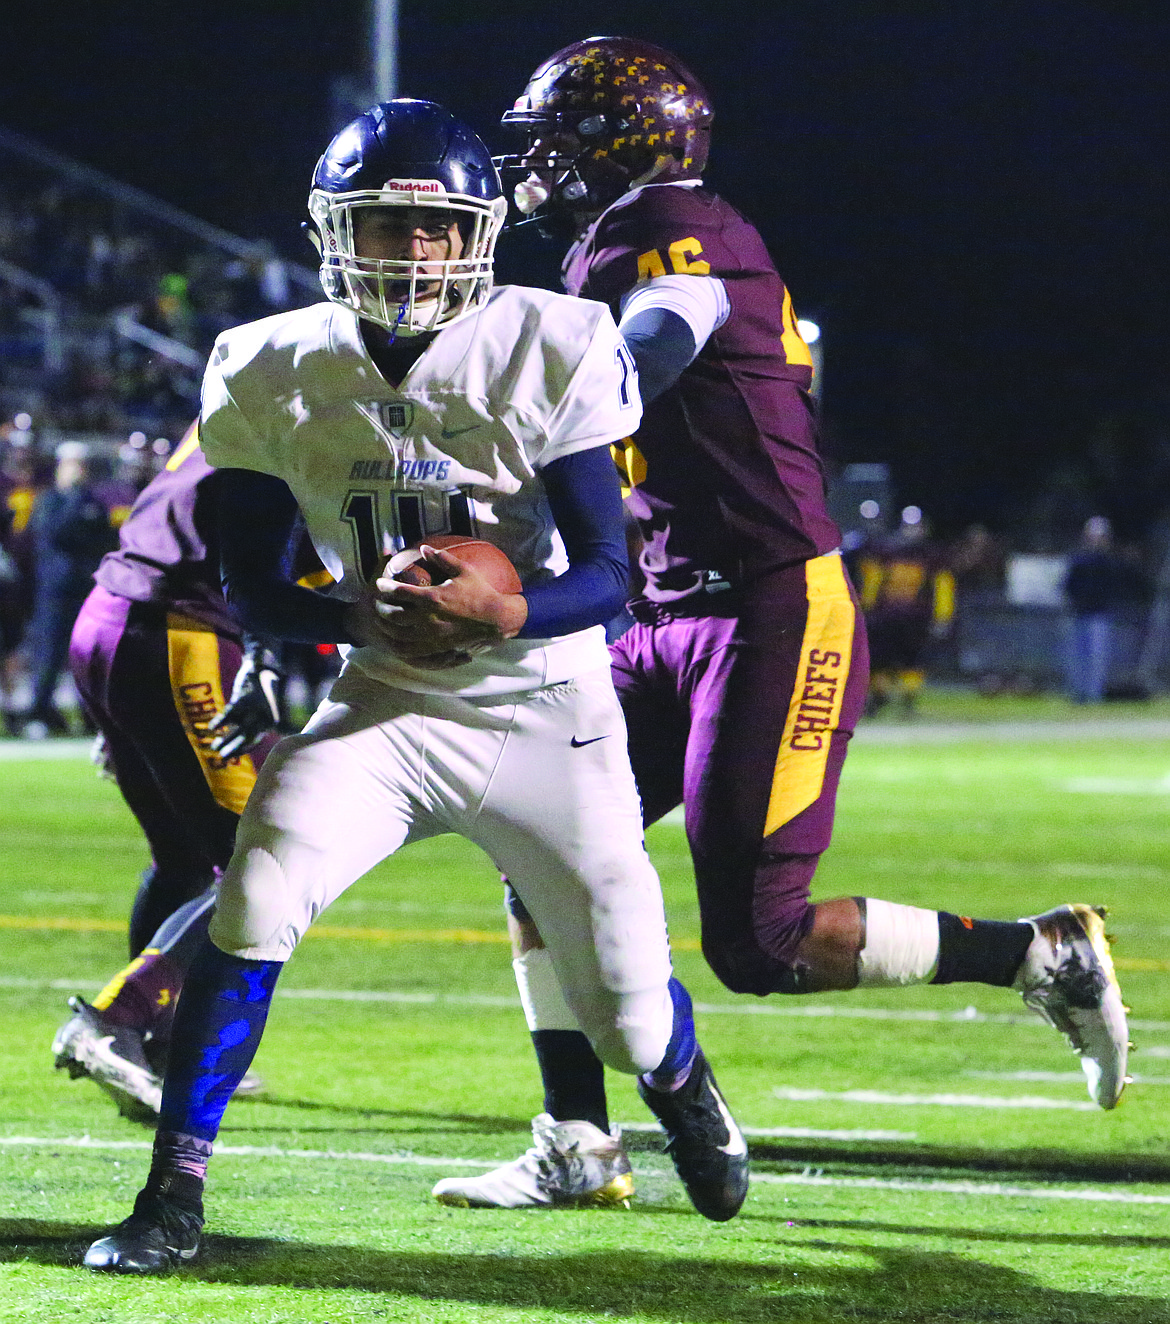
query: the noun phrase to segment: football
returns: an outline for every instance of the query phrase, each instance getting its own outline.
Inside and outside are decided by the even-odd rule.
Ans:
[[[425,545],[446,551],[475,568],[500,592],[509,594],[521,592],[521,580],[506,554],[489,542],[464,535],[449,534],[423,538],[416,545],[397,553],[387,561],[383,573],[403,583],[426,586],[442,583],[446,577],[433,575],[418,546]]]

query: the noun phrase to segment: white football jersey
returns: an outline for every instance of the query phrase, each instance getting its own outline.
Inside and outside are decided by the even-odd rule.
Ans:
[[[537,472],[551,460],[628,437],[642,415],[635,366],[606,306],[523,286],[497,286],[483,310],[441,331],[396,388],[380,375],[362,342],[356,314],[329,301],[234,328],[219,336],[203,380],[200,443],[212,466],[265,472],[285,481],[298,501],[317,552],[346,600],[354,600],[387,555],[426,536],[458,532],[489,540],[507,554],[527,587],[554,577],[569,565]],[[349,661],[377,680],[415,691],[491,694],[555,683],[609,663],[601,626],[551,640],[509,640],[448,671],[429,671],[412,667],[381,649],[350,649]]]

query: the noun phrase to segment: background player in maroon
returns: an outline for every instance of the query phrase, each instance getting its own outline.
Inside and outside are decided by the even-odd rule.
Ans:
[[[542,63],[503,122],[528,133],[528,151],[501,164],[517,171],[516,204],[552,232],[574,237],[562,267],[567,292],[610,304],[637,365],[645,409],[640,427],[617,457],[642,536],[642,590],[629,606],[636,622],[611,648],[612,671],[629,729],[630,753],[648,823],[682,802],[695,869],[705,957],[730,990],[759,995],[967,980],[1018,988],[1081,1052],[1092,1095],[1104,1108],[1115,1105],[1124,1081],[1127,1033],[1099,914],[1081,906],[1014,923],[985,922],[874,899],[810,900],[810,880],[831,836],[836,790],[849,738],[865,702],[869,662],[863,621],[838,553],[839,533],[827,514],[811,387],[812,359],[797,329],[792,300],[754,226],[702,183],[713,113],[704,87],[676,57],[645,42],[601,36],[573,44]],[[603,1135],[609,1127],[601,1069],[556,991],[535,925],[511,896],[515,967],[544,1082],[546,1111],[534,1126],[535,1147],[515,1163],[479,1178],[441,1180],[434,1193],[447,1204],[553,1205],[563,1159],[547,1142],[548,1126],[563,1118],[588,1119]],[[1090,997],[1072,992],[1071,974],[1090,969]]]
[[[873,539],[857,551],[850,564],[865,615],[871,654],[871,679],[867,711],[873,713],[895,698],[906,713],[913,713],[926,676],[926,652],[929,642],[944,638],[953,623],[955,604],[955,577],[944,547],[933,541],[920,508],[911,505],[904,509],[898,531],[887,537]]]

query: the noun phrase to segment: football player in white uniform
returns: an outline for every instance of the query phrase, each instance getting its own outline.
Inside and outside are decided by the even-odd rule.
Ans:
[[[175,1024],[150,1175],[131,1216],[87,1251],[91,1269],[159,1273],[198,1253],[204,1175],[224,1107],[258,1046],[278,973],[315,917],[363,873],[404,844],[454,830],[492,856],[541,927],[562,992],[601,1060],[669,1101],[677,1099],[675,1163],[713,1190],[730,1185],[736,1209],[747,1186],[746,1150],[697,1046],[687,993],[672,976],[660,885],[643,847],[640,811],[601,626],[624,602],[626,562],[620,487],[608,447],[637,427],[641,409],[633,363],[605,306],[546,292],[492,285],[492,255],[506,207],[489,151],[471,131],[434,103],[404,100],[373,107],[336,136],[317,165],[309,204],[328,301],[222,334],[206,370],[200,427],[203,450],[224,479],[221,518],[225,593],[244,622],[282,638],[347,644],[346,669],[302,734],[284,739],[269,758],[242,818],[209,938],[188,974]],[[388,553],[452,531],[486,539],[507,553],[525,585],[522,593],[502,594],[481,573],[443,552],[433,554],[452,576],[438,587],[401,586],[381,572]],[[295,586],[281,560],[299,516],[339,589],[329,598]],[[592,1196],[605,1155],[589,1148],[581,1189]],[[606,1179],[630,1184],[625,1160]]]

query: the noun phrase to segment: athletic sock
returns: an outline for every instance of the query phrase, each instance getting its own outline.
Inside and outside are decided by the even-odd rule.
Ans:
[[[211,1142],[215,1139],[226,1105],[250,1065],[260,1041],[282,962],[250,960],[224,953],[207,939],[188,972],[175,1021],[162,1097],[159,1129]]]
[[[211,1143],[193,1136],[161,1130],[156,1135],[153,1147],[151,1168],[141,1197],[160,1196],[203,1218],[202,1196],[208,1160],[212,1149]]]
[[[976,920],[940,911],[938,915],[939,933],[938,967],[931,983],[976,982],[1005,987],[1011,985],[1036,932],[1030,923]]]
[[[679,1089],[687,1082],[698,1048],[693,1020],[692,1005],[689,993],[677,978],[672,977],[669,986],[674,1012],[672,1034],[662,1061],[653,1071],[644,1074],[641,1079],[649,1088],[668,1093]]]
[[[531,1035],[544,1087],[544,1110],[556,1121],[581,1120],[589,1122],[608,1135],[610,1129],[604,1081],[604,1068],[585,1035],[578,1030],[534,1030]]]
[[[216,899],[216,886],[211,886],[191,901],[181,906],[158,927],[148,946],[103,988],[92,1004],[110,1023],[134,1028],[163,1044],[170,1038],[176,1002],[186,973],[194,957],[206,940],[208,927]]]
[[[169,1037],[176,999],[182,984],[183,972],[169,955],[148,947],[108,983],[92,1004],[110,1024],[128,1026],[145,1033],[157,1034],[164,1039]]]

